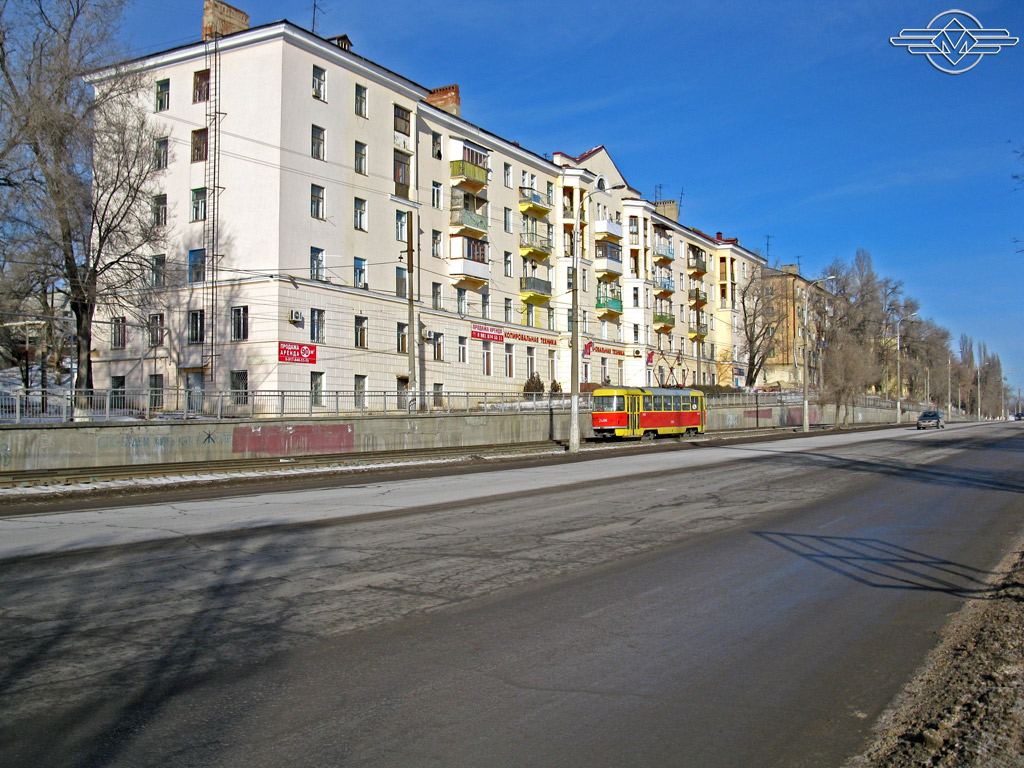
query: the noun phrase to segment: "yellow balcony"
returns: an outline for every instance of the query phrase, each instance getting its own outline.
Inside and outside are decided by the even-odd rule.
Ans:
[[[546,193],[542,193],[529,187],[520,187],[519,207],[521,212],[533,214],[537,216],[543,216],[549,213],[554,207],[554,202]]]
[[[541,236],[531,232],[524,232],[520,234],[520,255],[524,257],[530,257],[535,259],[542,260],[551,255],[552,251],[552,242],[550,238]]]
[[[477,188],[481,188],[487,184],[487,169],[482,166],[474,164],[467,160],[463,159],[450,161],[451,179],[457,183],[463,183],[468,186]]]
[[[675,281],[666,277],[659,276],[654,278],[654,283],[655,293],[665,295],[674,293],[675,289]]]
[[[530,276],[520,277],[520,295],[523,302],[537,304],[545,302],[551,298],[552,290],[550,281]]]
[[[621,240],[623,236],[623,229],[621,223],[610,220],[596,220],[594,223],[594,238],[598,241],[612,241],[617,242]]]
[[[676,321],[674,315],[670,314],[655,313],[653,319],[654,326],[657,330],[664,331],[671,330],[676,325]]]
[[[705,338],[708,332],[708,324],[689,323],[688,328],[688,335],[690,339]]]

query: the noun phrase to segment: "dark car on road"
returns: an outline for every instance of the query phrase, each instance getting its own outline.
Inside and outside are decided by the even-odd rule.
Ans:
[[[940,411],[924,411],[918,417],[916,425],[918,430],[924,429],[928,427],[945,428],[945,423]]]

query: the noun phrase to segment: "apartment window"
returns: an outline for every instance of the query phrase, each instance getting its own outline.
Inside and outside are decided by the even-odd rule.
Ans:
[[[188,277],[189,283],[201,282],[205,280],[205,249],[189,250],[188,269]]]
[[[431,288],[431,305],[433,309],[438,310],[442,309],[442,288],[440,283],[434,282]]]
[[[487,242],[471,238],[464,238],[465,245],[463,257],[483,264],[488,264],[487,253]]]
[[[513,277],[513,265],[512,256],[511,252],[505,251],[503,256],[504,274],[507,277]]]
[[[408,324],[404,323],[397,323],[396,328],[396,351],[399,353],[408,353]]]
[[[321,219],[325,219],[325,188],[311,183],[311,207],[310,209],[312,218]]]
[[[325,129],[316,125],[311,125],[311,157],[320,160],[325,160]]]
[[[366,259],[357,257],[353,260],[353,285],[357,288],[367,288],[368,286],[366,267]]]
[[[354,227],[356,230],[367,231],[367,204],[365,200],[358,198],[354,198]]]
[[[552,382],[556,381],[557,365],[557,355],[555,350],[548,350],[548,371],[547,378]]]
[[[210,90],[210,70],[206,69],[194,72],[193,81],[193,103],[205,102],[209,100]]]
[[[362,85],[357,84],[355,87],[355,92],[354,111],[356,115],[363,117],[367,117],[367,87]]]
[[[484,376],[492,376],[491,346],[491,342],[486,340],[482,341],[482,372]]]
[[[589,291],[589,286],[588,271],[585,267],[581,271],[582,291],[585,293]]]
[[[231,402],[236,405],[245,405],[249,403],[248,386],[248,374],[247,370],[235,370],[230,372],[230,388],[232,392]]]
[[[319,406],[323,406],[323,384],[324,372],[310,371],[310,389],[312,405]]]
[[[411,134],[410,115],[410,111],[396,104],[394,107],[394,128],[395,132],[408,136]]]
[[[536,352],[535,347],[529,346],[526,349],[526,354],[527,368],[526,373],[528,379],[536,373]]]
[[[514,344],[505,344],[505,373],[508,378],[513,378],[515,374],[514,357]]]
[[[490,314],[490,300],[489,293],[483,292],[481,295],[481,317],[484,319],[488,319]]]
[[[639,343],[640,339],[640,329],[638,324],[633,324],[633,343]]]
[[[513,173],[511,164],[507,163],[504,163],[504,184],[507,188],[511,188],[513,185]]]
[[[431,154],[434,159],[442,159],[442,139],[441,134],[432,131],[431,142]]]
[[[188,312],[187,320],[188,318],[187,341],[190,344],[203,344],[205,333],[205,323],[204,310],[192,310]]]
[[[443,334],[435,333],[432,342],[432,356],[434,361],[444,361],[443,348]]]
[[[396,267],[396,295],[401,298],[407,298],[408,294],[408,273],[406,267]]]
[[[633,296],[633,307],[636,308],[640,306],[639,301],[639,288],[634,286],[632,290]]]
[[[504,231],[511,234],[513,225],[512,210],[506,207],[504,210]]]
[[[160,112],[169,109],[170,89],[169,79],[165,79],[156,82],[155,87],[155,94],[156,98],[155,111]]]
[[[155,347],[162,346],[164,342],[164,317],[163,313],[155,313],[148,316],[147,328],[149,347]]]
[[[150,285],[153,287],[163,287],[165,284],[165,270],[166,258],[165,254],[154,254],[150,260]]]
[[[163,226],[167,224],[167,199],[166,195],[162,194],[153,196],[152,201],[153,221],[155,226]]]
[[[396,211],[395,227],[396,235],[396,240],[403,242],[408,242],[409,238],[408,226],[408,222],[411,217],[411,213],[404,211]]]
[[[157,170],[167,169],[169,161],[169,139],[165,137],[154,140],[154,165]]]
[[[535,327],[535,315],[536,309],[533,304],[526,304],[526,311],[525,324],[530,327]]]
[[[326,92],[326,70],[320,67],[314,65],[312,68],[312,96],[317,99],[321,100],[325,100]]]
[[[431,255],[435,258],[443,258],[443,250],[442,233],[437,230],[432,230],[431,239]]]
[[[364,316],[355,316],[355,346],[361,348],[367,348],[367,329],[368,319]]]
[[[432,182],[432,186],[431,203],[433,208],[440,209],[443,207],[443,187],[441,183],[434,181],[436,182]]]
[[[310,341],[313,343],[324,343],[325,335],[325,310],[312,308],[310,310]]]
[[[231,308],[231,341],[243,341],[247,340],[249,335],[248,326],[248,306],[236,306]]]
[[[124,349],[126,345],[126,317],[115,317],[112,319],[111,334],[111,349]]]
[[[458,339],[458,363],[468,363],[468,342],[467,337],[459,336]]]
[[[364,375],[354,375],[354,406],[360,408],[364,407],[365,403],[366,379],[368,378]]]
[[[394,171],[395,193],[396,196],[407,199],[409,198],[410,169],[410,158],[405,153],[398,150],[394,150]]]
[[[148,379],[149,385],[149,404],[151,409],[159,409],[163,408],[164,400],[163,394],[164,384],[164,379],[163,374],[151,374]]]
[[[208,128],[203,128],[191,131],[191,162],[205,162],[208,157]]]
[[[367,145],[361,142],[355,141],[354,158],[354,164],[355,172],[364,175],[368,175],[367,164]]]
[[[310,247],[310,279],[315,280],[324,280],[325,276],[325,266],[324,251],[322,248]]]
[[[507,324],[512,322],[512,311],[513,313],[512,304],[512,298],[504,298],[504,320]]]
[[[457,288],[457,312],[461,315],[467,315],[467,290],[464,288]]]
[[[575,282],[575,267],[567,267],[567,289],[572,292]],[[525,259],[524,261],[524,268],[525,266]]]
[[[199,188],[191,190],[191,222],[202,221],[206,220],[206,202],[207,192],[206,188]]]

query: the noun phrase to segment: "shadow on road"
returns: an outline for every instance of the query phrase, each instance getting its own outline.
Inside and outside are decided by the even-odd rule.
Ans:
[[[964,598],[986,600],[1003,596],[1006,587],[989,582],[994,573],[895,545],[878,539],[812,535],[762,531],[753,533],[762,539],[826,569],[873,588],[941,592]]]

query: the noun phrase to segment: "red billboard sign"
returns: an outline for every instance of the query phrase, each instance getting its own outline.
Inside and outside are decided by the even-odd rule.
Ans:
[[[499,327],[495,327],[473,323],[471,327],[471,334],[472,338],[499,342],[503,342],[505,337],[503,329]]]
[[[297,344],[293,343],[279,342],[279,362],[290,362],[316,364],[316,346],[311,344]]]

